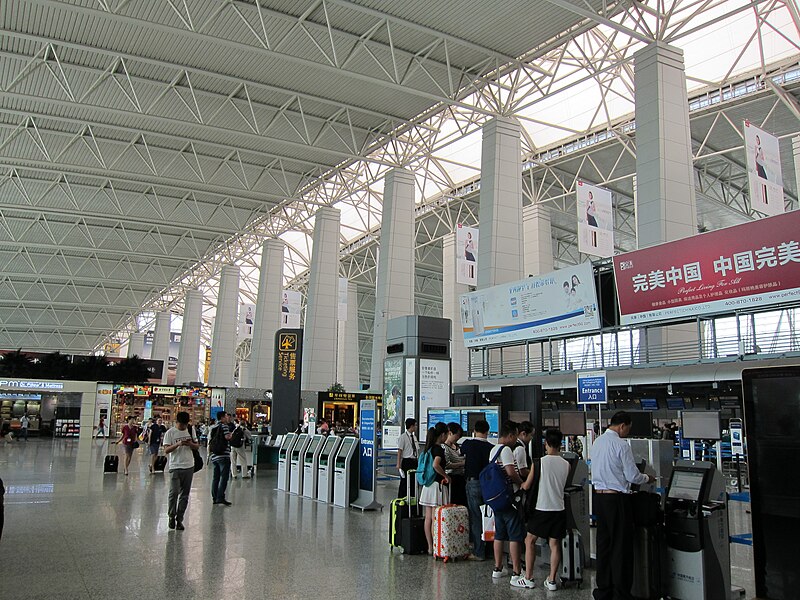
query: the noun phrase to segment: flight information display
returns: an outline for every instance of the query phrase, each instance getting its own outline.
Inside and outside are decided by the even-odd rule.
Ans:
[[[499,432],[500,408],[496,407],[467,407],[445,408],[432,408],[428,410],[428,425],[433,427],[436,423],[441,422],[446,424],[452,422],[459,423],[462,427],[466,437],[471,435],[476,421],[481,420],[486,420],[489,425],[489,438],[498,438]]]

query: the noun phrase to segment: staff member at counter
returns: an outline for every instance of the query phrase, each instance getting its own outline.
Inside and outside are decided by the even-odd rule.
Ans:
[[[402,498],[414,491],[414,477],[408,478],[408,485],[406,482],[408,470],[416,470],[418,465],[419,443],[416,436],[417,428],[417,421],[413,418],[408,418],[405,422],[406,431],[399,436],[398,443],[397,468],[401,476],[398,492],[398,498]]]

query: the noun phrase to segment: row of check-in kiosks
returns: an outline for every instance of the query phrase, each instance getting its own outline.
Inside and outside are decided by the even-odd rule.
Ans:
[[[278,465],[278,489],[339,507],[349,507],[351,502],[356,499],[358,482],[357,463],[359,439],[355,437],[345,437],[290,433],[283,437],[279,446]]]

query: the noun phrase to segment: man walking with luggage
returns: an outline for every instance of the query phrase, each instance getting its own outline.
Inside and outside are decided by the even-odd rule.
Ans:
[[[163,443],[164,451],[168,458],[168,469],[170,476],[170,485],[168,501],[168,529],[184,530],[183,521],[188,502],[194,471],[194,458],[192,450],[200,449],[195,435],[188,428],[190,417],[189,412],[177,412],[175,426],[169,429],[163,436]]]
[[[415,496],[414,485],[414,476],[408,479],[407,475],[408,471],[417,470],[419,449],[419,443],[416,436],[417,426],[417,421],[413,418],[409,418],[405,420],[406,432],[400,435],[398,441],[397,462],[396,466],[401,476],[398,492],[398,498],[406,497],[406,495]]]
[[[470,540],[472,544],[472,560],[485,560],[485,543],[482,538],[483,519],[480,507],[484,502],[481,491],[479,477],[482,470],[488,464],[490,452],[494,446],[487,439],[490,427],[486,420],[478,420],[474,426],[473,438],[465,440],[461,445],[461,451],[465,458],[464,472],[466,483],[467,506],[469,513],[469,522]]]
[[[229,442],[232,436],[232,429],[229,423],[229,416],[224,412],[218,412],[217,423],[210,428],[208,448],[213,469],[212,486],[211,490],[213,503],[231,506],[232,502],[226,501],[225,494],[230,476],[231,466]]]
[[[595,490],[594,509],[597,520],[597,562],[596,587],[593,593],[594,600],[628,600],[632,598],[634,524],[630,499],[630,484],[639,485],[654,481],[653,476],[639,473],[630,445],[623,440],[628,436],[631,428],[631,416],[623,411],[614,414],[607,430],[597,439],[591,449],[592,479]]]

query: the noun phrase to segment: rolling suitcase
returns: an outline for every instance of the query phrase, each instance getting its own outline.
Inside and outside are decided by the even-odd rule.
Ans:
[[[583,549],[580,533],[577,529],[568,529],[565,537],[561,540],[562,560],[560,573],[561,579],[563,584],[575,583],[579,586],[583,579],[582,575],[584,562]]]
[[[117,473],[118,471],[119,457],[116,455],[106,455],[104,462],[104,473]]]
[[[159,472],[164,472],[167,464],[167,456],[160,455],[156,457],[154,465],[154,471]]]
[[[650,526],[636,526],[634,533],[634,556],[633,563],[634,577],[631,592],[634,598],[645,600],[655,600],[664,597],[667,592],[667,557],[665,536],[661,525],[652,525]]]
[[[410,488],[407,497],[392,500],[390,514],[389,538],[390,548],[400,547],[404,554],[425,554],[427,550],[427,542],[424,530],[424,518],[417,503],[417,498],[410,495]],[[405,480],[410,483],[415,475],[415,471],[407,471]]]
[[[433,526],[433,534],[434,554],[435,558],[442,558],[446,562],[452,559],[464,558],[469,555],[471,551],[469,537],[469,520],[467,507],[451,504],[437,507],[434,511]]]

